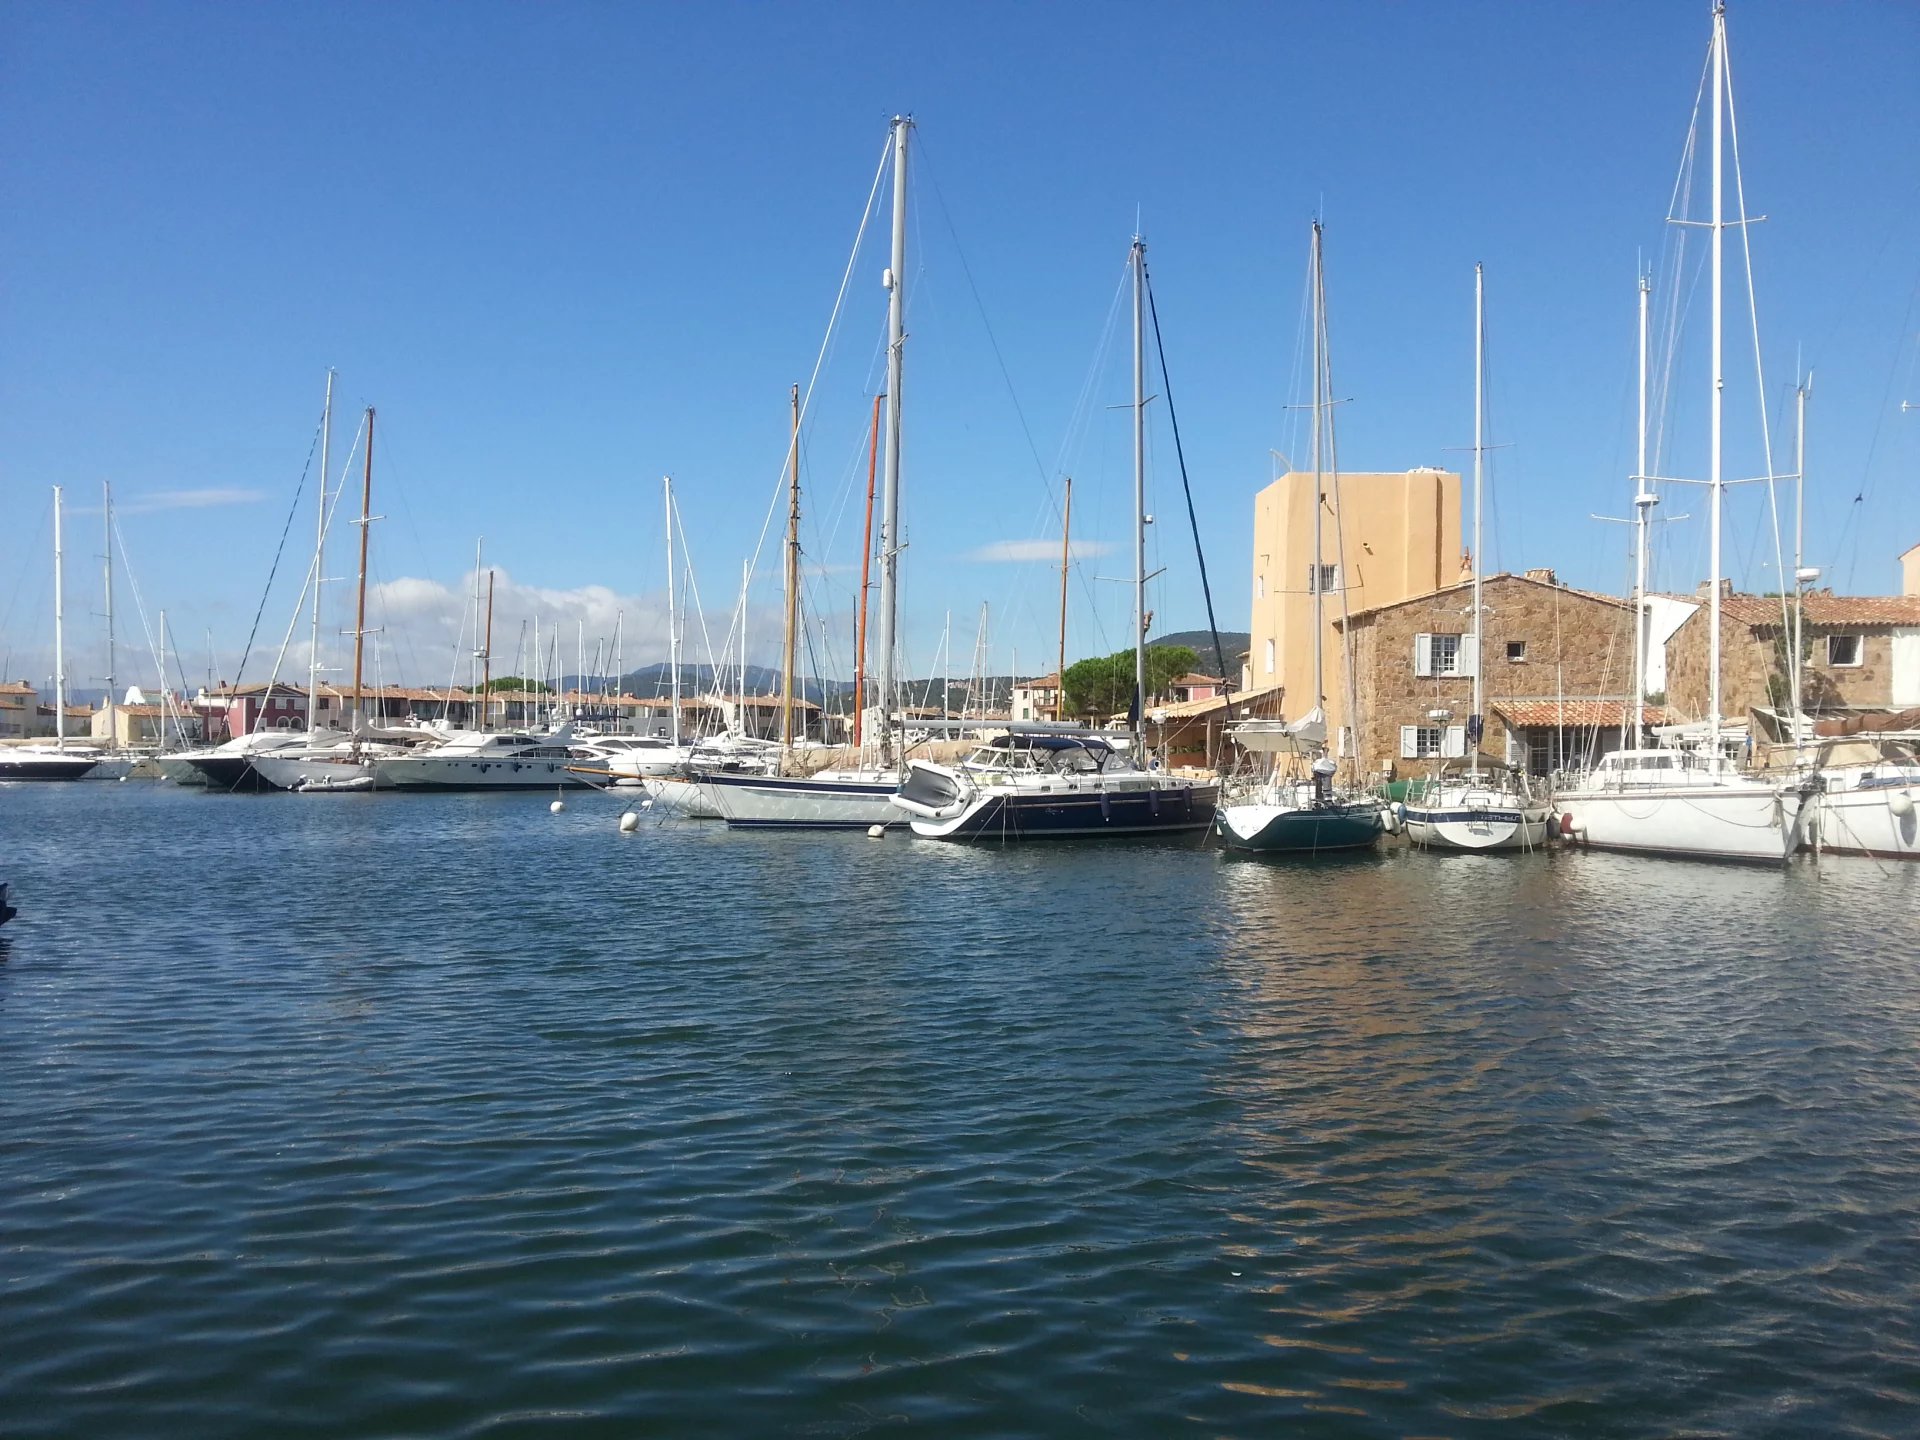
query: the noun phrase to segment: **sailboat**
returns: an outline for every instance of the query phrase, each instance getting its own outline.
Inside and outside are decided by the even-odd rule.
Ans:
[[[1475,265],[1475,347],[1474,532],[1472,544],[1472,624],[1473,635],[1472,706],[1465,732],[1474,750],[1464,775],[1438,775],[1399,809],[1409,841],[1429,848],[1468,851],[1541,847],[1547,838],[1550,806],[1531,794],[1524,776],[1509,768],[1490,766],[1481,753],[1480,740],[1484,730],[1483,675],[1485,608],[1482,601],[1484,364],[1485,348],[1483,267]]]
[[[1131,749],[1123,754],[1104,737],[1089,732],[1061,733],[1067,726],[1017,726],[977,748],[957,767],[915,759],[891,804],[910,816],[913,833],[924,838],[1013,840],[1033,838],[1142,835],[1207,829],[1218,802],[1218,785],[1151,769],[1145,761],[1146,658],[1145,563],[1145,352],[1144,347],[1145,243],[1136,236],[1128,257],[1133,286],[1134,523],[1136,568],[1134,591],[1135,676]]]
[[[1326,330],[1322,228],[1317,219],[1312,226],[1311,277],[1314,352],[1312,458],[1315,496],[1312,616],[1314,703],[1300,719],[1246,721],[1227,732],[1249,754],[1259,757],[1257,775],[1220,805],[1215,825],[1227,848],[1240,851],[1309,854],[1372,847],[1387,824],[1383,805],[1374,797],[1342,791],[1336,785],[1340,764],[1328,753],[1324,698],[1324,607],[1322,518],[1326,510],[1322,446],[1331,434],[1330,366]],[[1349,695],[1351,691],[1351,640],[1343,633]]]
[[[55,742],[53,746],[35,745],[0,748],[0,781],[50,781],[82,779],[98,765],[102,756],[92,748],[68,750],[66,735],[66,677],[64,665],[64,562],[62,538],[62,488],[55,485],[52,489],[55,644]]]
[[[898,116],[893,119],[891,144],[893,168],[891,260],[884,282],[888,290],[888,374],[884,496],[881,535],[881,627],[879,657],[877,763],[796,776],[711,770],[699,772],[703,793],[731,828],[862,829],[904,824],[906,816],[889,802],[902,777],[895,760],[896,690],[894,667],[897,644],[901,458],[908,153],[912,119]]]
[[[1582,780],[1554,795],[1562,835],[1589,846],[1705,859],[1782,862],[1798,848],[1807,782],[1744,774],[1724,750],[1721,698],[1722,519],[1725,482],[1722,467],[1724,233],[1731,223],[1723,219],[1724,112],[1730,98],[1724,4],[1715,3],[1709,61],[1712,93],[1711,308],[1709,492],[1710,508],[1709,657],[1709,715],[1697,733],[1673,734],[1674,744],[1659,748],[1628,748],[1605,755]],[[1640,340],[1640,447],[1636,480],[1635,711],[1645,693],[1645,566],[1647,517],[1654,503],[1646,463],[1646,284],[1642,280]]]
[[[307,793],[368,791],[376,787],[376,762],[380,755],[401,753],[404,746],[371,744],[360,709],[362,702],[368,545],[373,518],[370,512],[375,411],[371,406],[365,412],[365,445],[362,512],[358,522],[360,537],[351,708],[348,716],[351,733],[318,745],[311,728],[303,744],[251,757],[252,769],[265,787]],[[317,652],[310,655],[309,720],[318,703]],[[319,605],[316,592],[314,634],[317,642]]]

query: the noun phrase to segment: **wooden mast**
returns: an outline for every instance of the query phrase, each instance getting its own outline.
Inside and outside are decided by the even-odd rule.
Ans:
[[[869,465],[860,595],[856,640],[856,667],[852,742],[856,751],[862,745],[868,601],[872,550],[872,528],[875,494],[880,412],[881,403],[885,396],[881,394],[874,397],[873,414],[870,432]]]
[[[375,410],[371,405],[366,412],[367,430],[363,485],[363,505],[359,522],[360,534],[354,650],[353,694],[351,726],[357,728],[361,711],[362,695],[367,566],[371,517],[370,506]]]
[[[794,694],[796,655],[796,623],[798,607],[798,567],[800,399],[799,386],[794,384],[791,391],[792,419],[792,438],[790,450],[790,502],[786,551],[786,603],[783,672],[782,745],[791,748],[794,738]]]
[[[1070,557],[1071,477],[1067,475],[1064,479],[1065,493],[1063,516],[1058,664],[1056,676],[1056,699],[1054,717],[1055,721],[1065,721],[1064,681]]]

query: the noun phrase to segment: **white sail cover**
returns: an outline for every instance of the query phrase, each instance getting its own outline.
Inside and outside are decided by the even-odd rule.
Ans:
[[[1327,734],[1324,712],[1317,707],[1296,721],[1258,720],[1244,722],[1234,727],[1229,734],[1245,750],[1257,753],[1315,753],[1324,747]]]

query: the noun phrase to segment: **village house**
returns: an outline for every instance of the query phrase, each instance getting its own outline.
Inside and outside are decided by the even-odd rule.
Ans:
[[[1806,593],[1802,623],[1802,705],[1815,721],[1854,713],[1896,711],[1920,706],[1920,593],[1898,596],[1839,596],[1824,588]],[[1752,722],[1755,738],[1790,738],[1793,598],[1723,592],[1721,604],[1721,714],[1726,720]],[[1710,706],[1711,610],[1704,601],[1673,634],[1666,645],[1667,705],[1683,721],[1706,719]]]
[[[1204,693],[1192,699],[1151,707],[1146,715],[1145,740],[1149,751],[1159,755],[1169,767],[1214,770],[1231,765],[1227,733],[1231,725],[1250,719],[1277,719],[1282,718],[1283,688],[1276,685],[1238,693]],[[1119,717],[1122,728],[1126,719]]]
[[[105,704],[93,711],[90,718],[90,738],[96,743],[118,749],[172,747],[201,743],[206,737],[204,714],[178,701],[148,702],[136,688],[125,702]]]
[[[1011,718],[1017,722],[1053,721],[1059,718],[1060,696],[1060,677],[1057,671],[1041,677],[1014,683],[1011,692]]]
[[[1352,635],[1355,697],[1360,719],[1359,764],[1368,776],[1392,779],[1423,775],[1439,760],[1467,757],[1474,743],[1468,732],[1475,665],[1482,667],[1485,714],[1479,754],[1542,775],[1618,748],[1632,693],[1632,603],[1566,586],[1548,568],[1484,577],[1485,638],[1472,634],[1470,580],[1352,613],[1336,626],[1327,684],[1329,734],[1347,744],[1345,687],[1338,638],[1343,628]],[[1645,717],[1650,726],[1667,718],[1655,707]]]
[[[26,681],[0,683],[0,740],[26,739],[37,732],[33,729],[38,707],[38,695],[34,686]]]

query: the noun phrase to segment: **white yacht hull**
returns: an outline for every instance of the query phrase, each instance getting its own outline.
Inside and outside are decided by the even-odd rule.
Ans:
[[[590,783],[574,770],[577,762],[564,758],[521,759],[505,758],[439,758],[429,755],[381,758],[375,762],[375,788],[408,791],[550,790],[557,787],[584,788]]]
[[[890,827],[905,824],[907,816],[889,802],[901,778],[895,771],[829,773],[805,778],[713,773],[700,776],[703,788],[730,828],[867,829],[875,825]]]
[[[1812,798],[1806,845],[1811,849],[1828,853],[1920,860],[1920,776],[1874,777],[1832,772],[1824,777],[1829,788]]]
[[[1556,796],[1560,832],[1568,839],[1583,846],[1690,858],[1783,863],[1799,843],[1799,796],[1788,789],[1762,783],[1746,782],[1729,785],[1678,786],[1599,792],[1573,792]]]
[[[664,776],[647,776],[641,783],[645,791],[657,806],[688,818],[722,820],[722,814],[707,793],[704,785],[700,782],[680,777]]]

